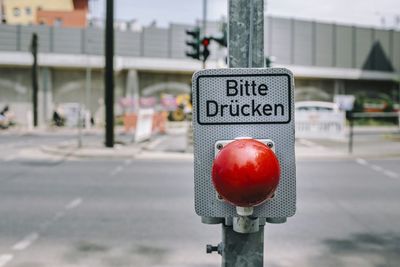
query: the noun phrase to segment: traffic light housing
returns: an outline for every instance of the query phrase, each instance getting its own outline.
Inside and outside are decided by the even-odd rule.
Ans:
[[[211,37],[211,39],[215,41],[220,45],[224,47],[227,47],[227,24],[225,23],[223,23],[220,30],[222,34],[218,37]]]
[[[191,40],[187,41],[186,42],[186,43],[189,47],[191,51],[187,52],[186,51],[186,56],[190,57],[194,59],[200,60],[201,53],[200,48],[201,44],[200,39],[200,29],[197,27],[192,30],[186,30],[186,33],[189,37],[190,35]]]
[[[272,65],[275,61],[275,57],[273,56],[266,56],[265,59],[265,65],[267,68],[272,67]]]
[[[195,59],[205,62],[208,58],[210,54],[209,46],[212,41],[216,41],[220,45],[226,47],[227,45],[227,34],[226,29],[222,29],[222,36],[218,37],[211,36],[207,37],[206,36],[200,37],[200,28],[196,27],[191,30],[186,30],[186,35],[188,35],[190,39],[185,42],[189,46],[190,50],[186,52],[186,56]]]
[[[202,40],[201,45],[202,43],[202,61],[205,62],[209,56],[210,54],[210,52],[208,48],[211,39],[207,37],[204,37]]]

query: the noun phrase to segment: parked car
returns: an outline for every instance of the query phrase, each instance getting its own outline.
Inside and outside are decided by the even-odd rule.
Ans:
[[[305,138],[328,139],[345,139],[345,112],[340,110],[338,105],[332,102],[314,101],[302,101],[295,103],[295,112],[296,134],[296,138]]]
[[[300,101],[295,103],[295,110],[298,111],[307,111],[326,112],[338,112],[339,110],[339,106],[335,103],[331,102],[317,101]]]

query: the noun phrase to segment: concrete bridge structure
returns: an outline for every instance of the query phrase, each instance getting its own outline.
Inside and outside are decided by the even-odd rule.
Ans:
[[[296,79],[296,100],[310,99],[332,101],[334,94],[361,94],[375,96],[384,95],[399,104],[400,50],[400,32],[389,30],[332,24],[273,17],[266,17],[264,35],[266,56],[274,56],[273,66],[287,67],[294,72]],[[44,124],[50,121],[52,112],[59,103],[77,102],[83,104],[93,113],[100,108],[103,95],[104,38],[103,30],[98,28],[75,29],[71,28],[58,28],[43,26],[22,26],[0,25],[0,108],[7,103],[16,114],[18,123],[25,124],[27,111],[31,109],[32,95],[30,69],[32,58],[29,49],[32,33],[36,32],[39,37],[39,123]],[[116,114],[123,112],[118,103],[121,98],[128,97],[136,98],[153,96],[159,98],[161,93],[179,94],[189,92],[192,73],[201,68],[201,63],[186,57],[186,30],[196,25],[171,24],[168,28],[146,27],[139,31],[115,31],[115,86]],[[210,60],[206,63],[208,68],[226,67],[225,61],[226,49],[212,43]],[[218,23],[209,22],[207,34],[220,34]]]

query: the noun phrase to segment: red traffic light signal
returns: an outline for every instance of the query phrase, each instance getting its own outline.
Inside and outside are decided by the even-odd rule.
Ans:
[[[227,145],[219,151],[214,161],[212,168],[212,181],[215,188],[219,195],[227,202],[238,207],[252,207],[260,204],[272,197],[279,183],[280,171],[279,161],[272,150],[265,144],[253,139],[240,139],[232,142]]]
[[[203,62],[205,62],[209,56],[210,54],[210,52],[208,48],[211,39],[207,37],[204,37],[201,42],[203,50],[202,48],[202,58]]]
[[[203,46],[206,47],[210,44],[210,38],[203,38],[202,43]]]

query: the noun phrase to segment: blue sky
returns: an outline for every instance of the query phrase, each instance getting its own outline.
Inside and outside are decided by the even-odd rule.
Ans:
[[[306,0],[266,0],[266,12],[271,15],[298,18],[321,21],[360,25],[394,27],[398,20],[397,29],[400,29],[400,0]],[[202,4],[203,0],[115,0],[116,19],[125,20],[137,19],[143,25],[147,25],[155,20],[159,26],[166,26],[171,22],[192,24],[202,16]],[[227,0],[208,0],[208,17],[213,20],[217,20],[226,15],[227,7]],[[104,17],[104,4],[105,0],[92,0],[94,8],[93,12],[96,17]]]

